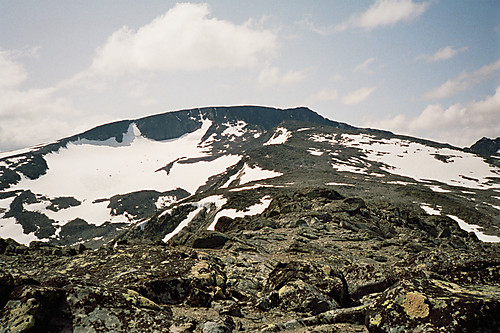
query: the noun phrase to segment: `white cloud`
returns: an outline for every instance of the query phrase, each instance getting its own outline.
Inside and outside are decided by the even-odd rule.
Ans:
[[[265,67],[260,73],[258,79],[259,84],[263,87],[276,86],[288,85],[296,83],[301,81],[305,79],[306,75],[305,71],[291,71],[283,73],[276,67]]]
[[[425,12],[429,6],[429,2],[422,2],[416,3],[411,0],[377,0],[368,10],[361,14],[355,15],[345,22],[336,26],[335,31],[343,31],[349,28],[361,28],[369,30],[382,26],[395,25],[395,23],[412,21]]]
[[[464,47],[456,49],[450,46],[446,46],[446,47],[440,49],[435,52],[434,54],[430,55],[423,54],[416,57],[416,60],[424,60],[428,62],[434,62],[449,59],[453,57],[457,54],[464,51],[468,50],[468,47]]]
[[[372,57],[366,60],[362,63],[358,65],[354,68],[354,71],[363,71],[370,72],[370,68],[369,67],[375,60],[376,59]]]
[[[70,125],[65,121],[73,114],[75,110],[70,100],[65,98],[56,97],[52,88],[45,89],[32,89],[24,91],[14,89],[0,90],[0,150],[10,150],[28,146],[54,139],[54,135],[63,134],[67,135],[73,132],[75,127]]]
[[[311,15],[307,15],[297,24],[300,26],[304,29],[318,34],[324,36],[330,35],[331,34],[335,32],[335,27],[333,26],[320,27],[315,24],[312,20],[312,16]]]
[[[462,91],[466,90],[471,87],[491,77],[496,71],[500,70],[500,58],[496,62],[486,65],[475,71],[471,72],[464,72],[455,78],[447,81],[442,85],[431,90],[424,94],[424,99],[439,99],[448,97]]]
[[[473,101],[464,105],[460,104],[454,104],[446,108],[438,104],[428,105],[417,117],[411,117],[401,114],[394,117],[378,121],[367,121],[364,125],[366,126],[389,130],[399,133],[417,136],[450,143],[459,146],[469,146],[484,136],[497,138],[500,134],[500,93],[500,85],[494,94],[480,101]]]
[[[306,104],[311,105],[309,104],[314,104],[318,102],[332,101],[337,99],[338,97],[338,93],[337,89],[323,89],[313,94],[307,99]]]
[[[0,51],[0,89],[4,89],[17,86],[21,84],[26,78],[27,74],[24,68],[21,64],[15,62],[11,53],[7,51]]]
[[[103,46],[99,48],[91,66],[93,72],[108,74],[121,74],[125,72],[145,71],[200,70],[215,68],[229,68],[253,66],[261,59],[272,55],[277,46],[277,36],[271,31],[259,28],[252,27],[250,23],[237,25],[230,22],[209,17],[210,12],[207,4],[195,4],[185,3],[176,5],[166,13],[158,17],[148,24],[135,31],[125,26],[111,35]]]
[[[25,56],[17,51],[1,51],[0,56],[0,151],[7,151],[40,143],[65,135],[73,134],[77,126],[71,125],[66,121],[72,117],[76,118],[78,114],[70,99],[61,97],[56,95],[56,88],[52,87],[40,89],[20,89],[20,85],[27,79],[28,75],[21,63],[17,62],[14,56]],[[82,125],[88,124],[81,118],[87,118],[80,114],[78,119]]]
[[[364,101],[365,100],[375,91],[376,87],[365,87],[351,92],[341,98],[341,103],[347,105],[353,105],[358,104]]]

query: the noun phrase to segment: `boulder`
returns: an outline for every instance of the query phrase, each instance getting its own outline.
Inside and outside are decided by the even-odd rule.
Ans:
[[[432,279],[418,278],[409,280],[402,280],[390,288],[384,291],[369,308],[367,312],[366,323],[371,332],[425,332],[429,331],[466,332],[496,332],[500,330],[500,321],[498,315],[500,311],[500,288],[496,286],[482,287],[473,286],[468,287],[449,282]]]
[[[299,261],[279,262],[269,276],[266,287],[269,292],[277,291],[279,296],[279,303],[282,308],[289,310],[300,312],[311,312],[315,314],[327,311],[347,304],[349,296],[348,295],[347,283],[342,273],[328,265],[321,265],[316,263]]]

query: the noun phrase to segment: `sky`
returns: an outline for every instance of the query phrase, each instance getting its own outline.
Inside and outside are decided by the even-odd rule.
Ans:
[[[232,0],[179,2],[171,1],[101,0],[69,1],[47,0],[0,0],[0,153],[60,139],[108,122],[194,107],[229,105],[262,105],[282,108],[306,106],[327,118],[360,127],[371,127],[452,144],[461,147],[469,146],[482,137],[500,137],[500,0],[400,0],[318,1]]]

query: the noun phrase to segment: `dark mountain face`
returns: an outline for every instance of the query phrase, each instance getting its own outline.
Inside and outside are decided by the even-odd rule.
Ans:
[[[0,155],[0,327],[22,332],[42,331],[213,332],[311,332],[498,331],[500,304],[500,169],[494,157],[485,158],[458,148],[378,130],[362,129],[329,120],[306,108],[284,109],[244,106],[191,109],[108,124],[27,152]],[[484,139],[472,152],[492,143]]]
[[[499,137],[495,139],[491,139],[484,137],[478,141],[469,148],[472,152],[476,153],[483,156],[488,156],[499,155],[500,153],[500,137]]]

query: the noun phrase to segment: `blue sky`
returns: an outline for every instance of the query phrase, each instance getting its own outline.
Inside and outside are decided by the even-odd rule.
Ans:
[[[188,3],[169,1],[131,1],[124,0],[50,1],[0,0],[0,151],[6,151],[55,140],[109,121],[139,117],[166,111],[202,106],[250,104],[280,107],[307,106],[328,118],[362,127],[373,127],[468,147],[480,137],[500,137],[500,1],[410,0],[330,1],[192,1]]]

